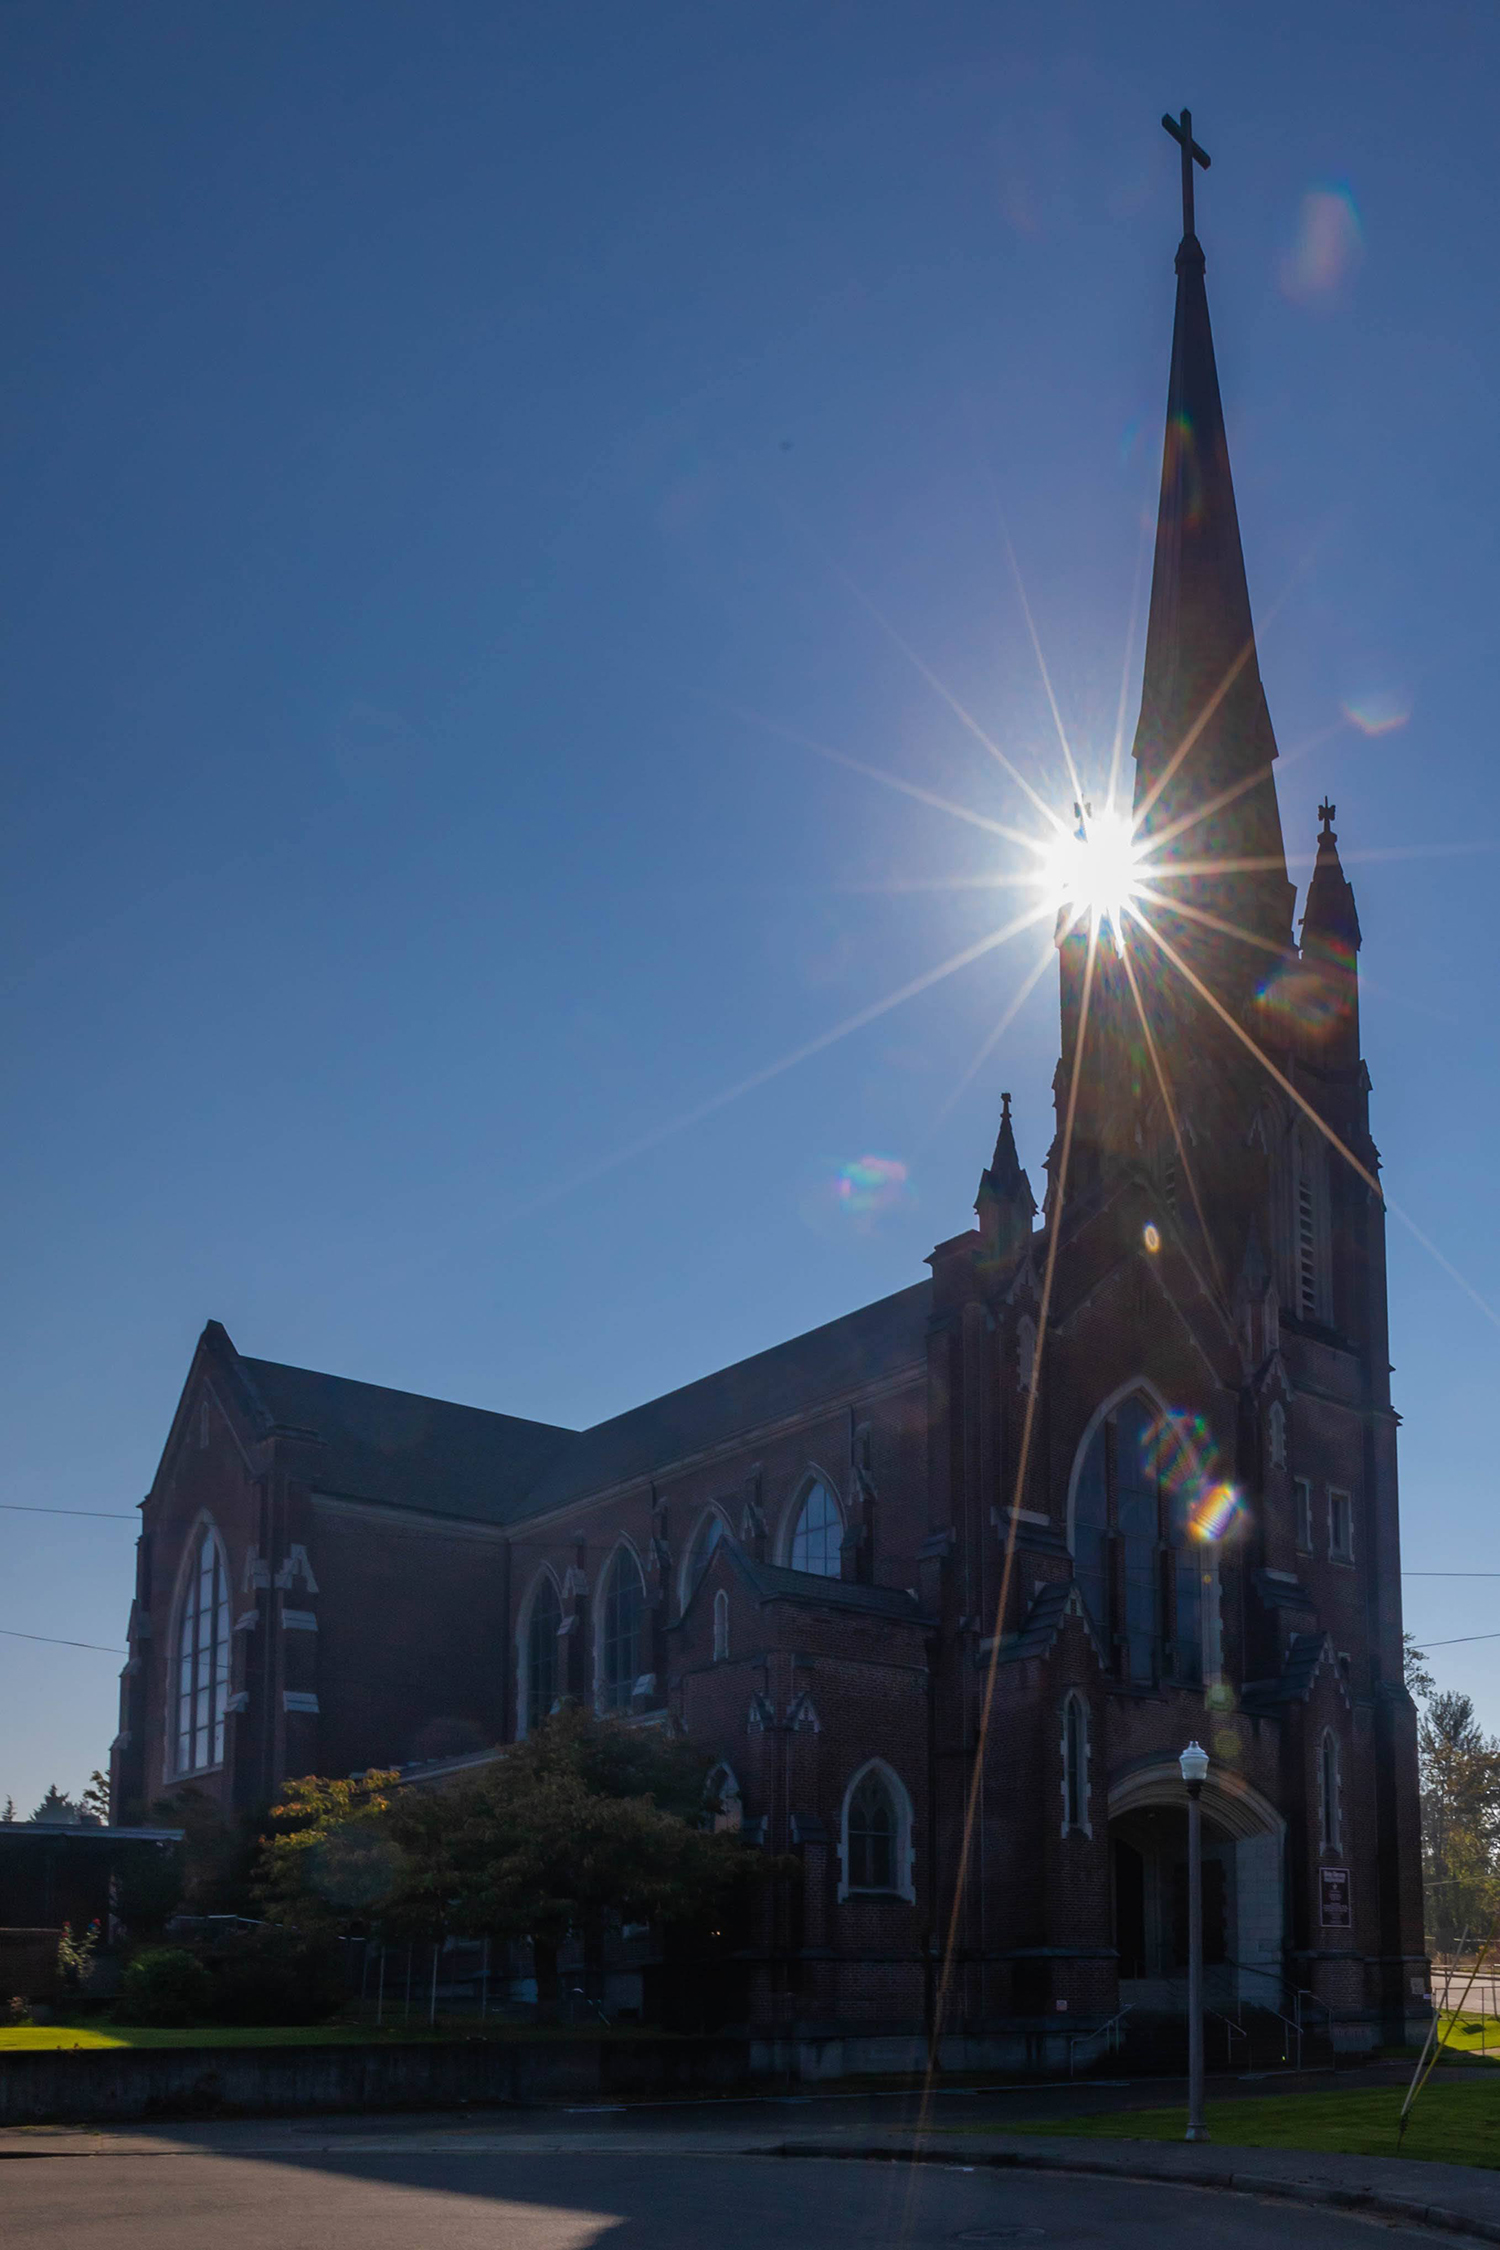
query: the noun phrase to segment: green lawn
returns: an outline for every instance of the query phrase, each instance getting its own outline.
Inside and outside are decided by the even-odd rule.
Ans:
[[[310,2046],[369,2043],[391,2044],[474,2039],[555,2040],[596,2035],[615,2040],[662,2036],[636,2027],[600,2027],[540,2026],[510,2022],[481,2023],[471,2018],[439,2022],[431,2029],[425,2022],[395,2023],[378,2028],[372,2023],[334,2022],[320,2025],[251,2027],[209,2026],[163,2028],[125,2025],[95,2018],[86,2023],[0,2028],[0,2052],[115,2049],[214,2048],[245,2046]]]
[[[1494,2085],[1446,2083],[1436,2076],[1419,2095],[1399,2151],[1396,2130],[1405,2090],[1386,2088],[1260,2096],[1206,2103],[1206,2119],[1213,2142],[1226,2147],[1285,2148],[1330,2153],[1418,2158],[1500,2169],[1500,2075]],[[1016,2122],[1009,2130],[1038,2134],[1158,2141],[1182,2140],[1186,2124],[1186,2107],[1129,2111],[1084,2119]]]

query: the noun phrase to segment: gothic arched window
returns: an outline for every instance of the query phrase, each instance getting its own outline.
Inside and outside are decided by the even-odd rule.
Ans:
[[[1340,1795],[1340,1764],[1337,1740],[1331,1731],[1325,1731],[1321,1739],[1319,1765],[1319,1799],[1322,1849],[1326,1852],[1337,1852],[1343,1849]]]
[[[739,1783],[731,1768],[725,1763],[720,1763],[709,1774],[704,1791],[710,1808],[709,1824],[714,1831],[739,1832],[743,1826],[743,1804]]]
[[[715,1592],[713,1610],[713,1654],[716,1661],[726,1660],[729,1654],[729,1604],[727,1592],[722,1587]]]
[[[520,1732],[526,1732],[540,1724],[557,1704],[559,1687],[559,1632],[562,1620],[560,1596],[550,1572],[541,1573],[531,1596],[525,1639],[525,1699]]]
[[[1195,1467],[1200,1445],[1185,1420],[1167,1416],[1138,1394],[1126,1398],[1100,1422],[1089,1441],[1075,1482],[1072,1533],[1075,1579],[1113,1669],[1142,1685],[1166,1676],[1188,1685],[1202,1680],[1203,1566],[1191,1522],[1192,1503],[1204,1480]]]
[[[843,1531],[842,1516],[837,1502],[826,1482],[818,1478],[808,1488],[799,1506],[788,1551],[790,1568],[825,1577],[838,1577],[840,1573],[840,1547]]]
[[[879,1761],[873,1761],[854,1776],[844,1802],[842,1843],[843,1873],[840,1896],[861,1893],[894,1893],[911,1899],[911,1814],[907,1794],[890,1769]]]
[[[1089,1830],[1088,1803],[1088,1733],[1086,1708],[1081,1697],[1074,1691],[1064,1700],[1062,1720],[1063,1796],[1063,1834]]]
[[[686,1608],[702,1578],[715,1549],[725,1535],[725,1524],[717,1511],[711,1509],[701,1519],[690,1544],[682,1586],[682,1606]]]
[[[639,1568],[630,1549],[618,1548],[605,1586],[600,1635],[599,1702],[602,1710],[628,1709],[640,1669],[641,1626],[644,1603],[644,1589]]]
[[[176,1772],[183,1776],[223,1763],[225,1720],[230,1674],[230,1634],[228,1572],[223,1546],[212,1524],[203,1523],[194,1534],[182,1598],[177,1641],[178,1674],[177,1697]]]

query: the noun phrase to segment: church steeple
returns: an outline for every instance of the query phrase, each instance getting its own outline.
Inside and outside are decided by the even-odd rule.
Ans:
[[[1359,1048],[1357,955],[1362,941],[1353,891],[1342,869],[1333,824],[1337,808],[1327,800],[1319,806],[1320,829],[1316,861],[1307,896],[1301,930],[1302,968],[1317,980],[1319,1003],[1311,1012],[1310,1025],[1328,1060],[1358,1060]]]
[[[982,1236],[993,1255],[1006,1256],[1029,1235],[1037,1207],[1027,1174],[1021,1166],[1013,1132],[1010,1092],[1002,1092],[1002,1116],[993,1157],[981,1178],[975,1204]]]
[[[1276,947],[1290,947],[1293,888],[1288,880],[1272,770],[1277,751],[1259,670],[1206,295],[1204,254],[1194,229],[1191,194],[1192,161],[1208,162],[1192,140],[1190,114],[1162,121],[1184,149],[1184,232],[1176,257],[1177,290],[1164,452],[1140,717],[1135,740],[1135,810],[1142,842],[1163,838],[1158,865],[1164,874],[1173,861],[1208,871],[1162,881],[1159,896],[1186,901]],[[1265,950],[1206,936],[1204,925],[1182,920],[1172,929],[1173,941],[1214,967],[1214,983],[1249,990],[1266,974]]]

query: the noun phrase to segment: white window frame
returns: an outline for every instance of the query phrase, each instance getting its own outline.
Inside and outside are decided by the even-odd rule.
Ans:
[[[1325,1728],[1319,1740],[1318,1755],[1318,1791],[1320,1850],[1323,1855],[1338,1855],[1344,1851],[1342,1796],[1342,1760],[1338,1739],[1332,1728]]]
[[[1078,1833],[1091,1839],[1093,1833],[1090,1811],[1090,1775],[1091,1747],[1088,1706],[1081,1694],[1074,1688],[1065,1695],[1060,1706],[1061,1832],[1063,1837]],[[1079,1759],[1076,1774],[1069,1737],[1069,1718],[1074,1712],[1077,1716]],[[1076,1794],[1079,1818],[1072,1817],[1071,1798]]]
[[[1328,1523],[1328,1554],[1330,1560],[1351,1565],[1354,1560],[1354,1512],[1352,1490],[1329,1485],[1327,1489]],[[1341,1545],[1337,1538],[1337,1527],[1341,1502],[1347,1529],[1347,1540]]]
[[[778,1558],[783,1567],[797,1569],[792,1556],[798,1526],[804,1506],[817,1485],[822,1484],[829,1494],[840,1529],[840,1539],[847,1526],[845,1510],[839,1495],[837,1481],[814,1463],[810,1463],[796,1488],[789,1506],[783,1516]],[[810,1577],[824,1576],[838,1578],[839,1570],[828,1573],[805,1573]]]
[[[522,1741],[545,1714],[533,1713],[530,1709],[530,1672],[529,1657],[532,1619],[538,1594],[544,1582],[550,1584],[558,1602],[560,1635],[563,1620],[563,1589],[557,1574],[549,1564],[543,1564],[533,1576],[518,1616],[516,1657],[517,1665],[516,1720],[515,1738]],[[559,1651],[558,1682],[559,1700],[562,1692],[561,1651]]]
[[[913,1834],[913,1810],[910,1796],[895,1769],[881,1758],[869,1758],[852,1774],[843,1796],[840,1820],[838,1903],[853,1899],[888,1900],[896,1897],[912,1904],[915,1900],[915,1854]],[[893,1889],[854,1888],[848,1880],[850,1863],[849,1819],[852,1802],[861,1784],[872,1773],[878,1774],[889,1794],[896,1817],[896,1833],[893,1842],[893,1871],[897,1879]]]
[[[183,1780],[224,1770],[233,1660],[231,1584],[227,1546],[212,1516],[206,1510],[197,1517],[184,1548],[172,1610],[166,1719],[167,1733],[165,1768],[170,1779]],[[213,1585],[222,1587],[222,1595],[214,1601],[214,1623],[210,1643],[211,1675],[207,1685],[209,1703],[206,1727],[211,1755],[196,1762],[191,1749],[185,1762],[182,1755],[183,1726],[182,1638],[190,1612],[196,1618],[204,1539],[212,1540],[215,1552]],[[194,1645],[190,1705],[204,1692],[198,1681],[200,1650]],[[187,1731],[190,1744],[200,1731],[194,1710]]]

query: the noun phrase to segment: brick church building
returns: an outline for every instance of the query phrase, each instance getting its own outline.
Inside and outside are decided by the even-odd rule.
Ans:
[[[1327,807],[1297,936],[1197,239],[1190,215],[1179,251],[1162,486],[1134,778],[1136,912],[1076,901],[1058,917],[1062,1044],[1041,1213],[1018,1160],[1007,1096],[971,1226],[938,1245],[911,1287],[597,1426],[578,1431],[244,1356],[214,1320],[202,1332],[143,1517],[113,1780],[122,1821],[188,1780],[242,1809],[268,1804],[283,1777],[415,1764],[436,1775],[495,1755],[565,1697],[690,1735],[717,1756],[731,1818],[804,1871],[773,1903],[745,1962],[742,2010],[755,2027],[882,2035],[922,2029],[941,1996],[947,2030],[1004,2040],[1046,2024],[1182,2009],[1186,1903],[1180,1750],[1195,1736],[1207,1747],[1205,1917],[1211,2004],[1234,2016],[1316,1995],[1348,2047],[1393,2037],[1426,2011],[1413,1707],[1403,1684],[1395,1426],[1389,1391],[1384,1228],[1357,1015],[1359,926]]]

